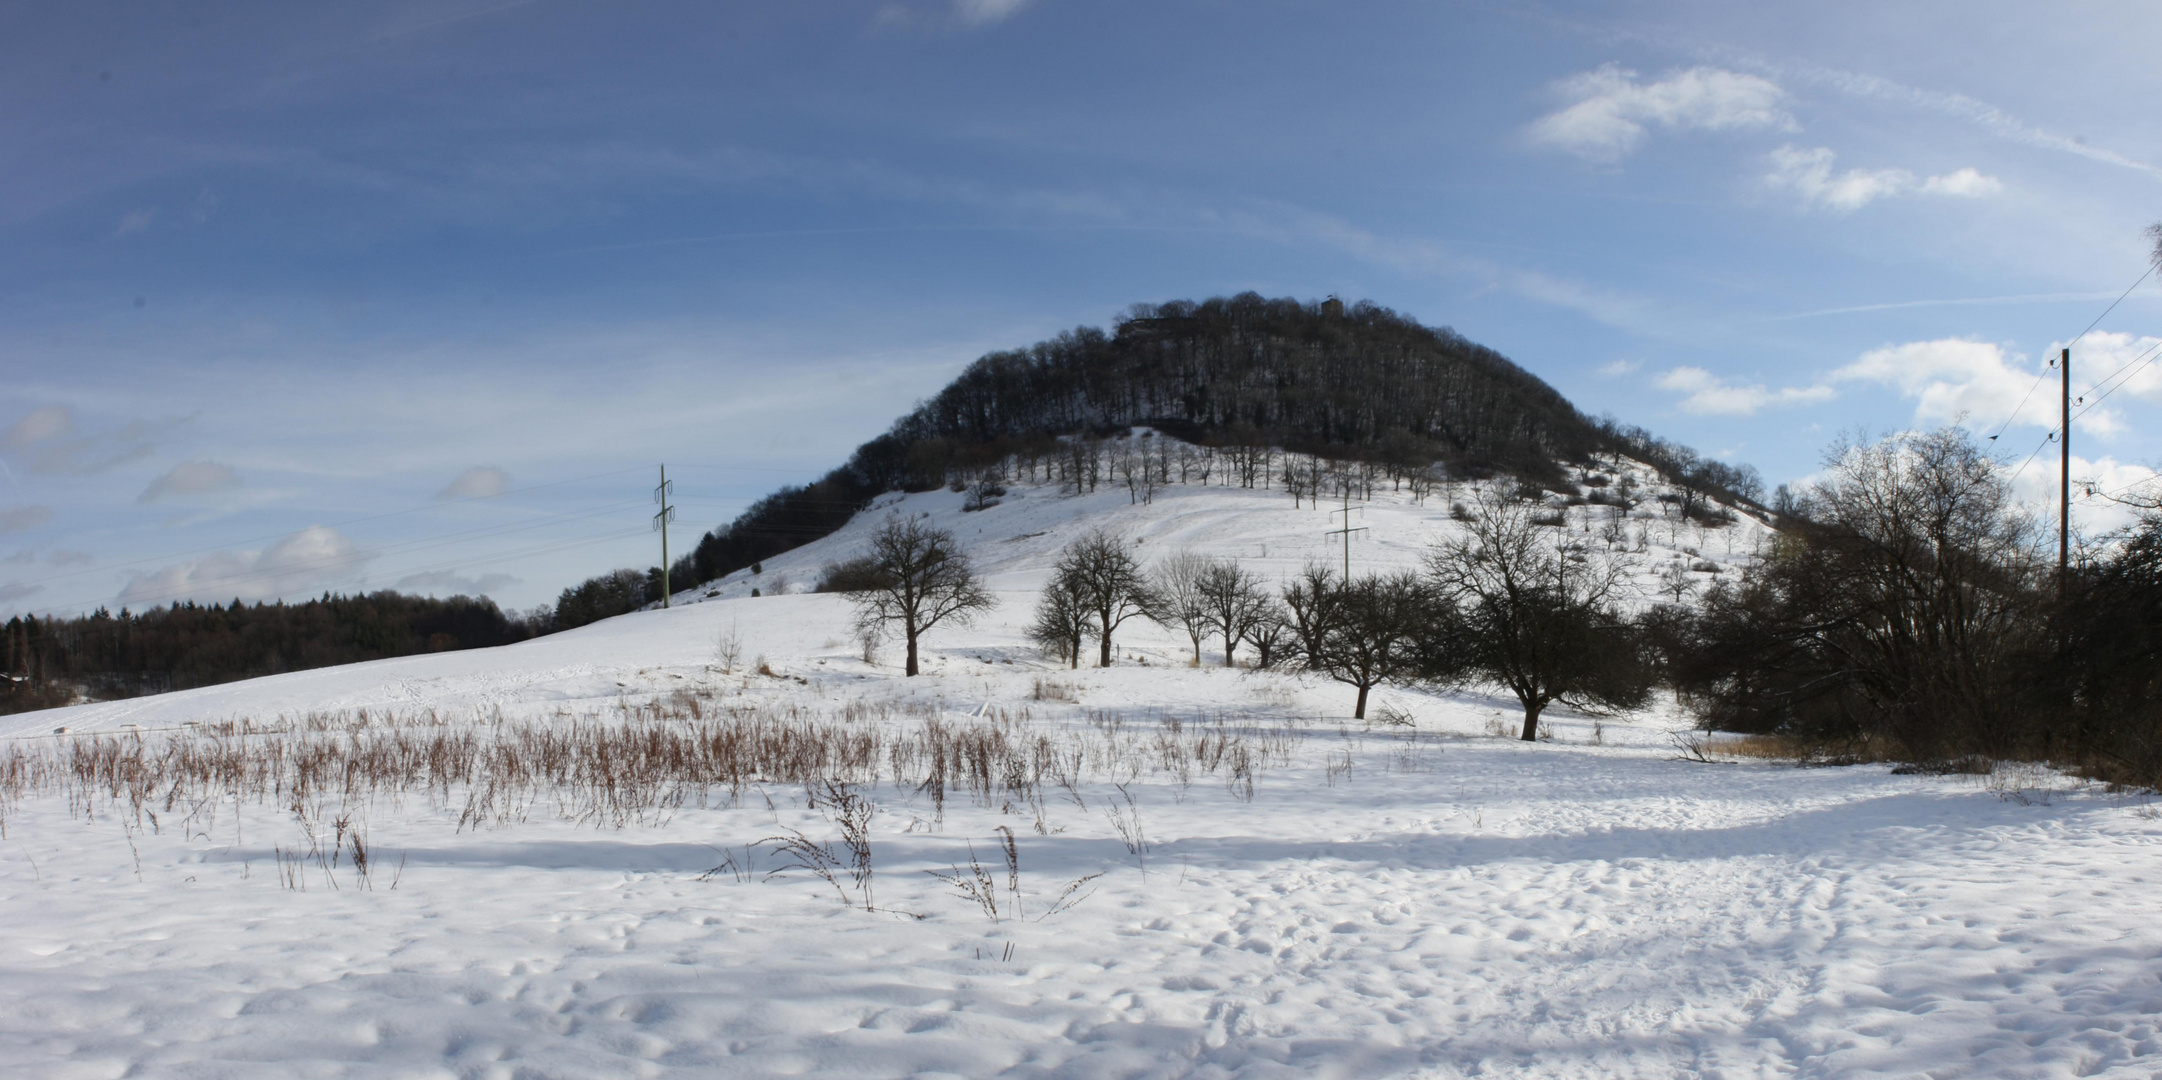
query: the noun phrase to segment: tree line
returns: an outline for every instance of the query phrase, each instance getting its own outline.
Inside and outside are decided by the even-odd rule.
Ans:
[[[329,594],[300,603],[202,605],[189,601],[139,612],[98,610],[90,615],[66,619],[17,616],[0,628],[0,714],[69,704],[81,697],[120,698],[209,685],[272,674],[420,653],[507,644],[542,633],[546,619],[508,615],[488,599],[460,596],[442,599],[383,591],[348,596]]]
[[[1108,531],[1093,531],[1064,548],[1036,605],[1027,633],[1045,652],[1077,669],[1093,645],[1095,666],[1113,666],[1115,636],[1129,620],[1145,619],[1186,634],[1200,665],[1205,644],[1218,641],[1225,666],[1235,666],[1240,646],[1252,647],[1255,667],[1324,675],[1355,690],[1352,716],[1364,720],[1372,689],[1389,684],[1444,686],[1486,680],[1513,692],[1524,711],[1522,738],[1536,739],[1542,712],[1557,701],[1589,711],[1640,707],[1650,692],[1652,671],[1622,606],[1619,563],[1578,558],[1576,548],[1550,540],[1531,503],[1496,488],[1478,494],[1463,535],[1432,550],[1424,572],[1344,577],[1317,564],[1277,590],[1231,560],[1180,552],[1145,568],[1128,541]],[[826,587],[851,595],[861,631],[897,630],[907,641],[906,675],[917,675],[919,638],[941,623],[964,624],[994,604],[951,534],[914,518],[892,517],[874,533],[868,556],[829,570]]]

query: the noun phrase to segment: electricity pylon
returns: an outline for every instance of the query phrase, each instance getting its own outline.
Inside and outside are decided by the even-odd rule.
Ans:
[[[660,468],[660,483],[654,491],[654,500],[662,508],[652,517],[653,528],[661,533],[661,569],[664,609],[670,606],[671,590],[669,576],[670,571],[667,534],[667,524],[675,519],[675,509],[667,500],[673,493],[672,483],[666,478],[665,463]]]
[[[1350,540],[1353,533],[1369,531],[1364,527],[1353,528],[1349,525],[1351,513],[1356,510],[1363,514],[1363,507],[1355,508],[1351,506],[1349,497],[1350,487],[1349,478],[1342,480],[1343,508],[1339,510],[1331,510],[1330,515],[1344,514],[1344,528],[1329,531],[1326,535],[1342,535],[1344,539],[1344,581],[1348,584],[1350,579],[1349,567]]]

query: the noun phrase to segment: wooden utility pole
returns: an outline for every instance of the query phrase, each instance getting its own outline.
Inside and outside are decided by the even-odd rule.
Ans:
[[[2068,586],[2069,556],[2069,505],[2070,497],[2069,474],[2069,429],[2071,417],[2070,373],[2070,351],[2068,346],[2062,350],[2060,358],[2061,382],[2060,473],[2060,534],[2058,580],[2058,593],[2060,602],[2064,599]]]
[[[670,607],[671,593],[667,526],[675,517],[675,508],[666,501],[673,493],[672,485],[666,478],[664,463],[660,467],[660,484],[655,488],[654,501],[662,507],[653,517],[653,528],[661,533],[661,572],[664,608]]]
[[[1350,578],[1349,569],[1349,546],[1352,533],[1368,531],[1365,527],[1353,528],[1349,526],[1350,514],[1356,509],[1363,513],[1363,508],[1351,508],[1349,498],[1350,484],[1348,477],[1342,481],[1344,507],[1330,512],[1332,516],[1340,513],[1344,515],[1344,528],[1333,530],[1324,535],[1342,535],[1344,539],[1344,581],[1348,584]]]

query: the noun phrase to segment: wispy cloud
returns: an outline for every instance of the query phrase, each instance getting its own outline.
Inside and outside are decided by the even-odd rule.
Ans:
[[[510,489],[511,475],[502,469],[494,467],[476,467],[463,471],[434,496],[439,500],[497,497]]]
[[[1749,416],[1768,408],[1791,407],[1826,402],[1836,397],[1836,391],[1828,385],[1772,389],[1761,384],[1741,384],[1730,382],[1701,367],[1683,366],[1671,369],[1659,377],[1656,384],[1663,389],[1684,394],[1679,406],[1683,411],[1700,415]]]
[[[1006,20],[1029,4],[1032,0],[954,0],[953,7],[955,17],[968,26],[981,26]]]
[[[1798,130],[1798,124],[1785,108],[1786,94],[1778,85],[1762,77],[1710,67],[1698,67],[1671,73],[1656,82],[1642,83],[1634,71],[1609,64],[1560,82],[1555,90],[1572,103],[1535,121],[1526,132],[1530,141],[1594,161],[1613,162],[1629,155],[1642,143],[1651,127],[1673,130]]]
[[[2093,292],[2024,294],[1906,301],[1836,307],[1769,317],[1763,321],[1787,321],[1836,315],[1943,306],[1993,306],[2013,304],[2103,301],[2116,299],[2120,294],[2116,292],[2097,291]]]
[[[113,234],[116,239],[145,231],[153,224],[159,213],[153,208],[131,210],[123,216],[116,226]]]
[[[1910,193],[1970,198],[1994,194],[2002,189],[2001,182],[1970,167],[1920,181],[1908,170],[1897,168],[1835,170],[1836,155],[1829,148],[1801,149],[1788,145],[1771,152],[1772,171],[1764,178],[1771,186],[1798,194],[1804,206],[1846,213],[1880,199]]]
[[[521,583],[523,579],[504,573],[486,573],[470,577],[447,571],[435,571],[409,575],[396,581],[392,587],[399,592],[443,596],[449,595],[486,596]]]
[[[0,535],[25,531],[50,522],[53,518],[53,512],[49,507],[40,505],[27,505],[0,509]]]
[[[108,430],[86,432],[78,424],[71,409],[63,405],[49,405],[37,409],[10,426],[0,438],[0,453],[19,458],[34,472],[55,475],[90,475],[149,455],[153,439],[173,424],[139,421]]]
[[[137,498],[137,503],[148,503],[163,499],[216,493],[242,487],[242,480],[231,467],[216,462],[192,461],[179,464],[152,482]]]
[[[2028,145],[2059,151],[2162,179],[2162,167],[2090,144],[2082,138],[2057,134],[2027,122],[1996,105],[1961,94],[1917,88],[1877,76],[1823,66],[1799,65],[1784,70],[1786,77],[1827,87],[1849,96],[1897,102],[1965,120],[2000,137]]]
[[[351,581],[374,555],[364,552],[332,528],[317,526],[286,536],[264,549],[218,552],[202,558],[178,563],[152,572],[133,574],[117,599],[121,604],[139,607],[183,599],[219,600],[232,598],[253,601],[305,594]]]

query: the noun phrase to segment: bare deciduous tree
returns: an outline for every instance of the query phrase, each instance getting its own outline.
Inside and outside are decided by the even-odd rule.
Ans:
[[[1339,582],[1325,569],[1311,567],[1285,591],[1285,602],[1297,640],[1299,666],[1357,689],[1354,718],[1363,720],[1370,690],[1379,684],[1425,678],[1440,665],[1441,638],[1445,632],[1447,608],[1436,601],[1428,585],[1411,572],[1387,576],[1370,575]]]
[[[1150,617],[1168,628],[1181,630],[1188,635],[1192,644],[1194,666],[1199,667],[1203,642],[1214,623],[1204,581],[1216,565],[1213,559],[1188,551],[1181,551],[1161,560],[1149,575],[1155,600]]]
[[[876,578],[850,594],[860,626],[898,625],[906,644],[906,676],[919,675],[919,637],[945,620],[964,626],[997,603],[995,597],[982,585],[950,532],[927,526],[915,518],[891,517],[873,534],[868,559]]]
[[[1549,531],[1535,524],[1535,505],[1490,489],[1481,492],[1468,510],[1463,533],[1432,550],[1428,560],[1429,575],[1441,598],[1455,607],[1462,626],[1462,658],[1469,670],[1509,688],[1525,710],[1521,739],[1536,740],[1541,712],[1555,701],[1586,710],[1640,706],[1648,693],[1646,669],[1639,662],[1616,605],[1627,584],[1623,563],[1611,558],[1572,560]]]
[[[1040,598],[1029,631],[1030,638],[1047,652],[1069,663],[1070,668],[1078,668],[1082,647],[1092,628],[1093,613],[1088,607],[1082,589],[1072,575],[1061,572],[1054,574]]]
[[[1237,643],[1245,637],[1249,628],[1267,609],[1268,598],[1259,578],[1240,567],[1234,560],[1212,560],[1197,581],[1204,611],[1209,626],[1222,636],[1226,667],[1234,666],[1234,655]]]
[[[1094,615],[1097,623],[1094,634],[1100,642],[1100,667],[1112,666],[1113,636],[1118,626],[1131,617],[1147,615],[1155,605],[1154,593],[1139,564],[1122,538],[1101,529],[1079,539],[1067,548],[1057,567],[1058,574],[1070,576],[1084,607]]]

